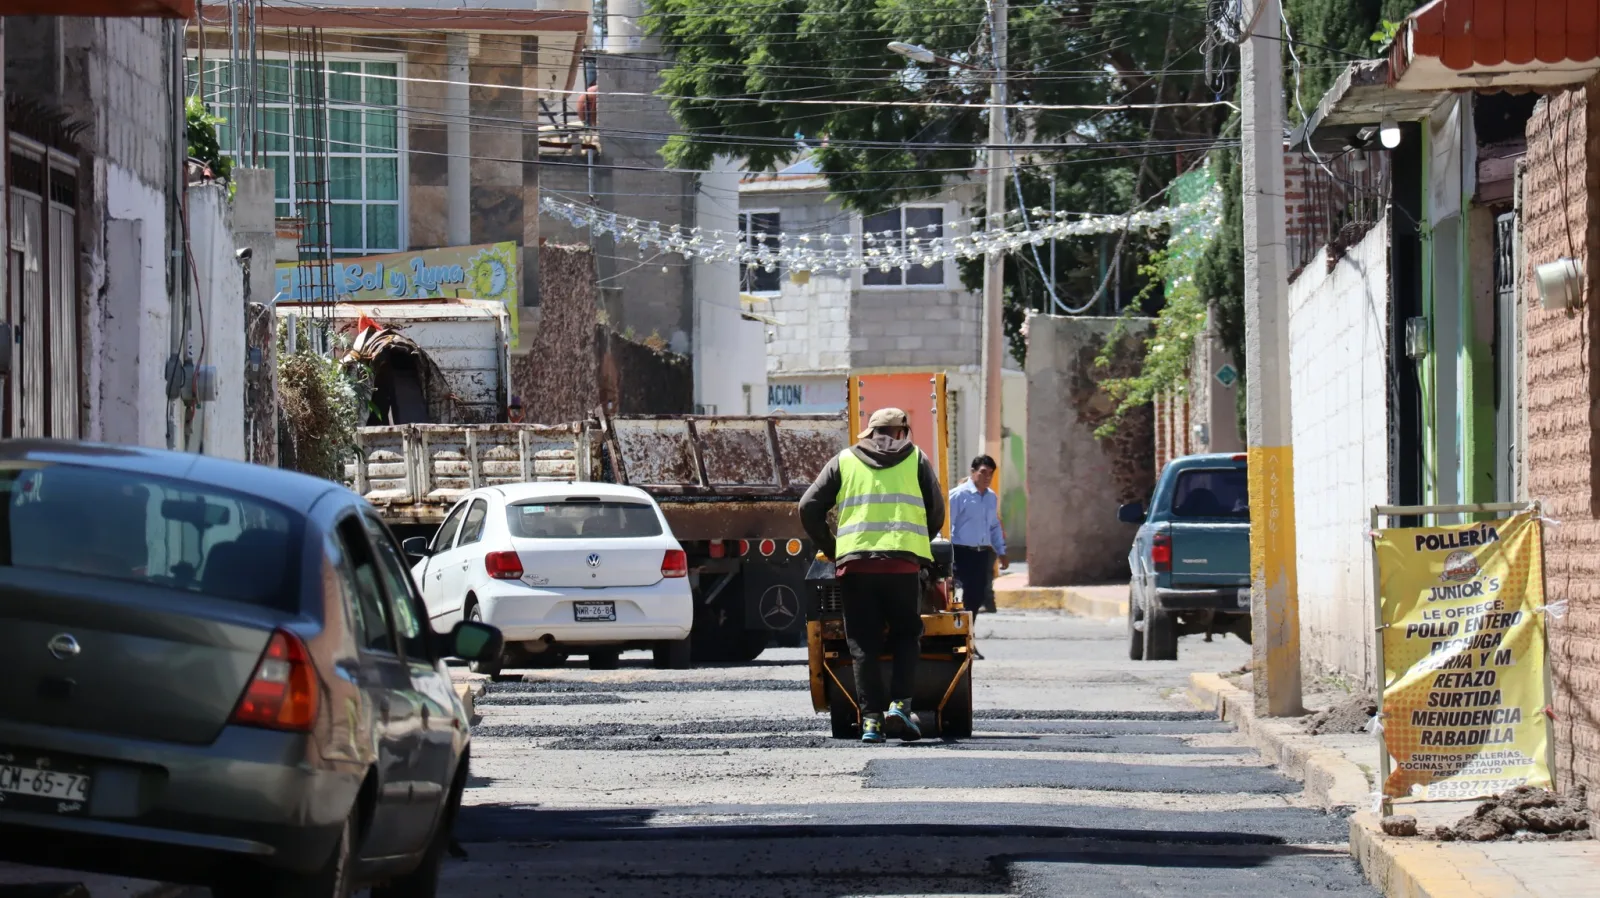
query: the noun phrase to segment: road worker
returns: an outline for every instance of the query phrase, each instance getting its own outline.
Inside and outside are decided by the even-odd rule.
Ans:
[[[857,442],[829,462],[802,498],[799,510],[803,526],[820,552],[836,562],[836,575],[841,585],[846,636],[852,659],[863,743],[882,743],[888,736],[910,741],[922,736],[911,707],[922,633],[921,602],[925,574],[933,565],[929,535],[940,532],[945,519],[944,496],[939,477],[930,460],[911,442],[908,416],[901,409],[885,408],[874,411]],[[886,642],[893,658],[891,681],[886,691],[879,660]],[[837,536],[828,529],[827,514],[837,508]]]

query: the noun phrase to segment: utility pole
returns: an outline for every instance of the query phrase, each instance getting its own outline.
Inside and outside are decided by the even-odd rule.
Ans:
[[[983,285],[982,353],[982,441],[984,454],[996,459],[1001,458],[1002,410],[1002,376],[1004,352],[1004,336],[1003,332],[1004,256],[999,248],[991,248],[986,256]],[[993,64],[989,117],[986,190],[987,216],[986,227],[991,229],[1005,226],[1006,190],[1001,148],[1008,143],[1005,127],[1007,23],[1008,0],[991,0]]]
[[[1283,118],[1284,89],[1281,56],[1281,0],[1258,0],[1253,28],[1247,30],[1241,50],[1244,259],[1244,294],[1246,342],[1247,432],[1251,529],[1251,591],[1254,710],[1260,716],[1294,716],[1302,713],[1291,419]]]

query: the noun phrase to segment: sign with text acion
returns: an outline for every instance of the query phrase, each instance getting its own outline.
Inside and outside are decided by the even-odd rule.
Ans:
[[[334,260],[328,266],[329,291],[322,283],[319,269],[290,262],[276,264],[276,292],[287,302],[309,302],[324,299],[330,291],[335,302],[401,301],[406,299],[461,298],[500,301],[507,307],[510,330],[508,337],[511,348],[517,348],[519,329],[518,313],[520,276],[518,243],[506,242]]]
[[[1380,531],[1374,542],[1382,612],[1384,687],[1382,698],[1382,738],[1394,765],[1383,787],[1386,797],[1428,800],[1465,800],[1493,795],[1518,785],[1552,787],[1548,758],[1549,723],[1546,716],[1544,596],[1541,523],[1531,512],[1491,522],[1433,528],[1397,528]]]

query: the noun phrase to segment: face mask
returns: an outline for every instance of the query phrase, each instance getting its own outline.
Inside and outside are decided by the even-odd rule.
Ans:
[[[875,433],[872,438],[874,445],[881,451],[887,452],[891,450],[896,442],[895,438],[891,435],[882,433]]]

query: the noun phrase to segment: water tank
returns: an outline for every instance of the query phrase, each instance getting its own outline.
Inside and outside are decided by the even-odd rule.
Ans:
[[[644,0],[606,0],[603,6],[605,21],[606,35],[602,48],[607,54],[655,54],[659,52],[659,41],[647,35],[641,21],[646,12]]]

